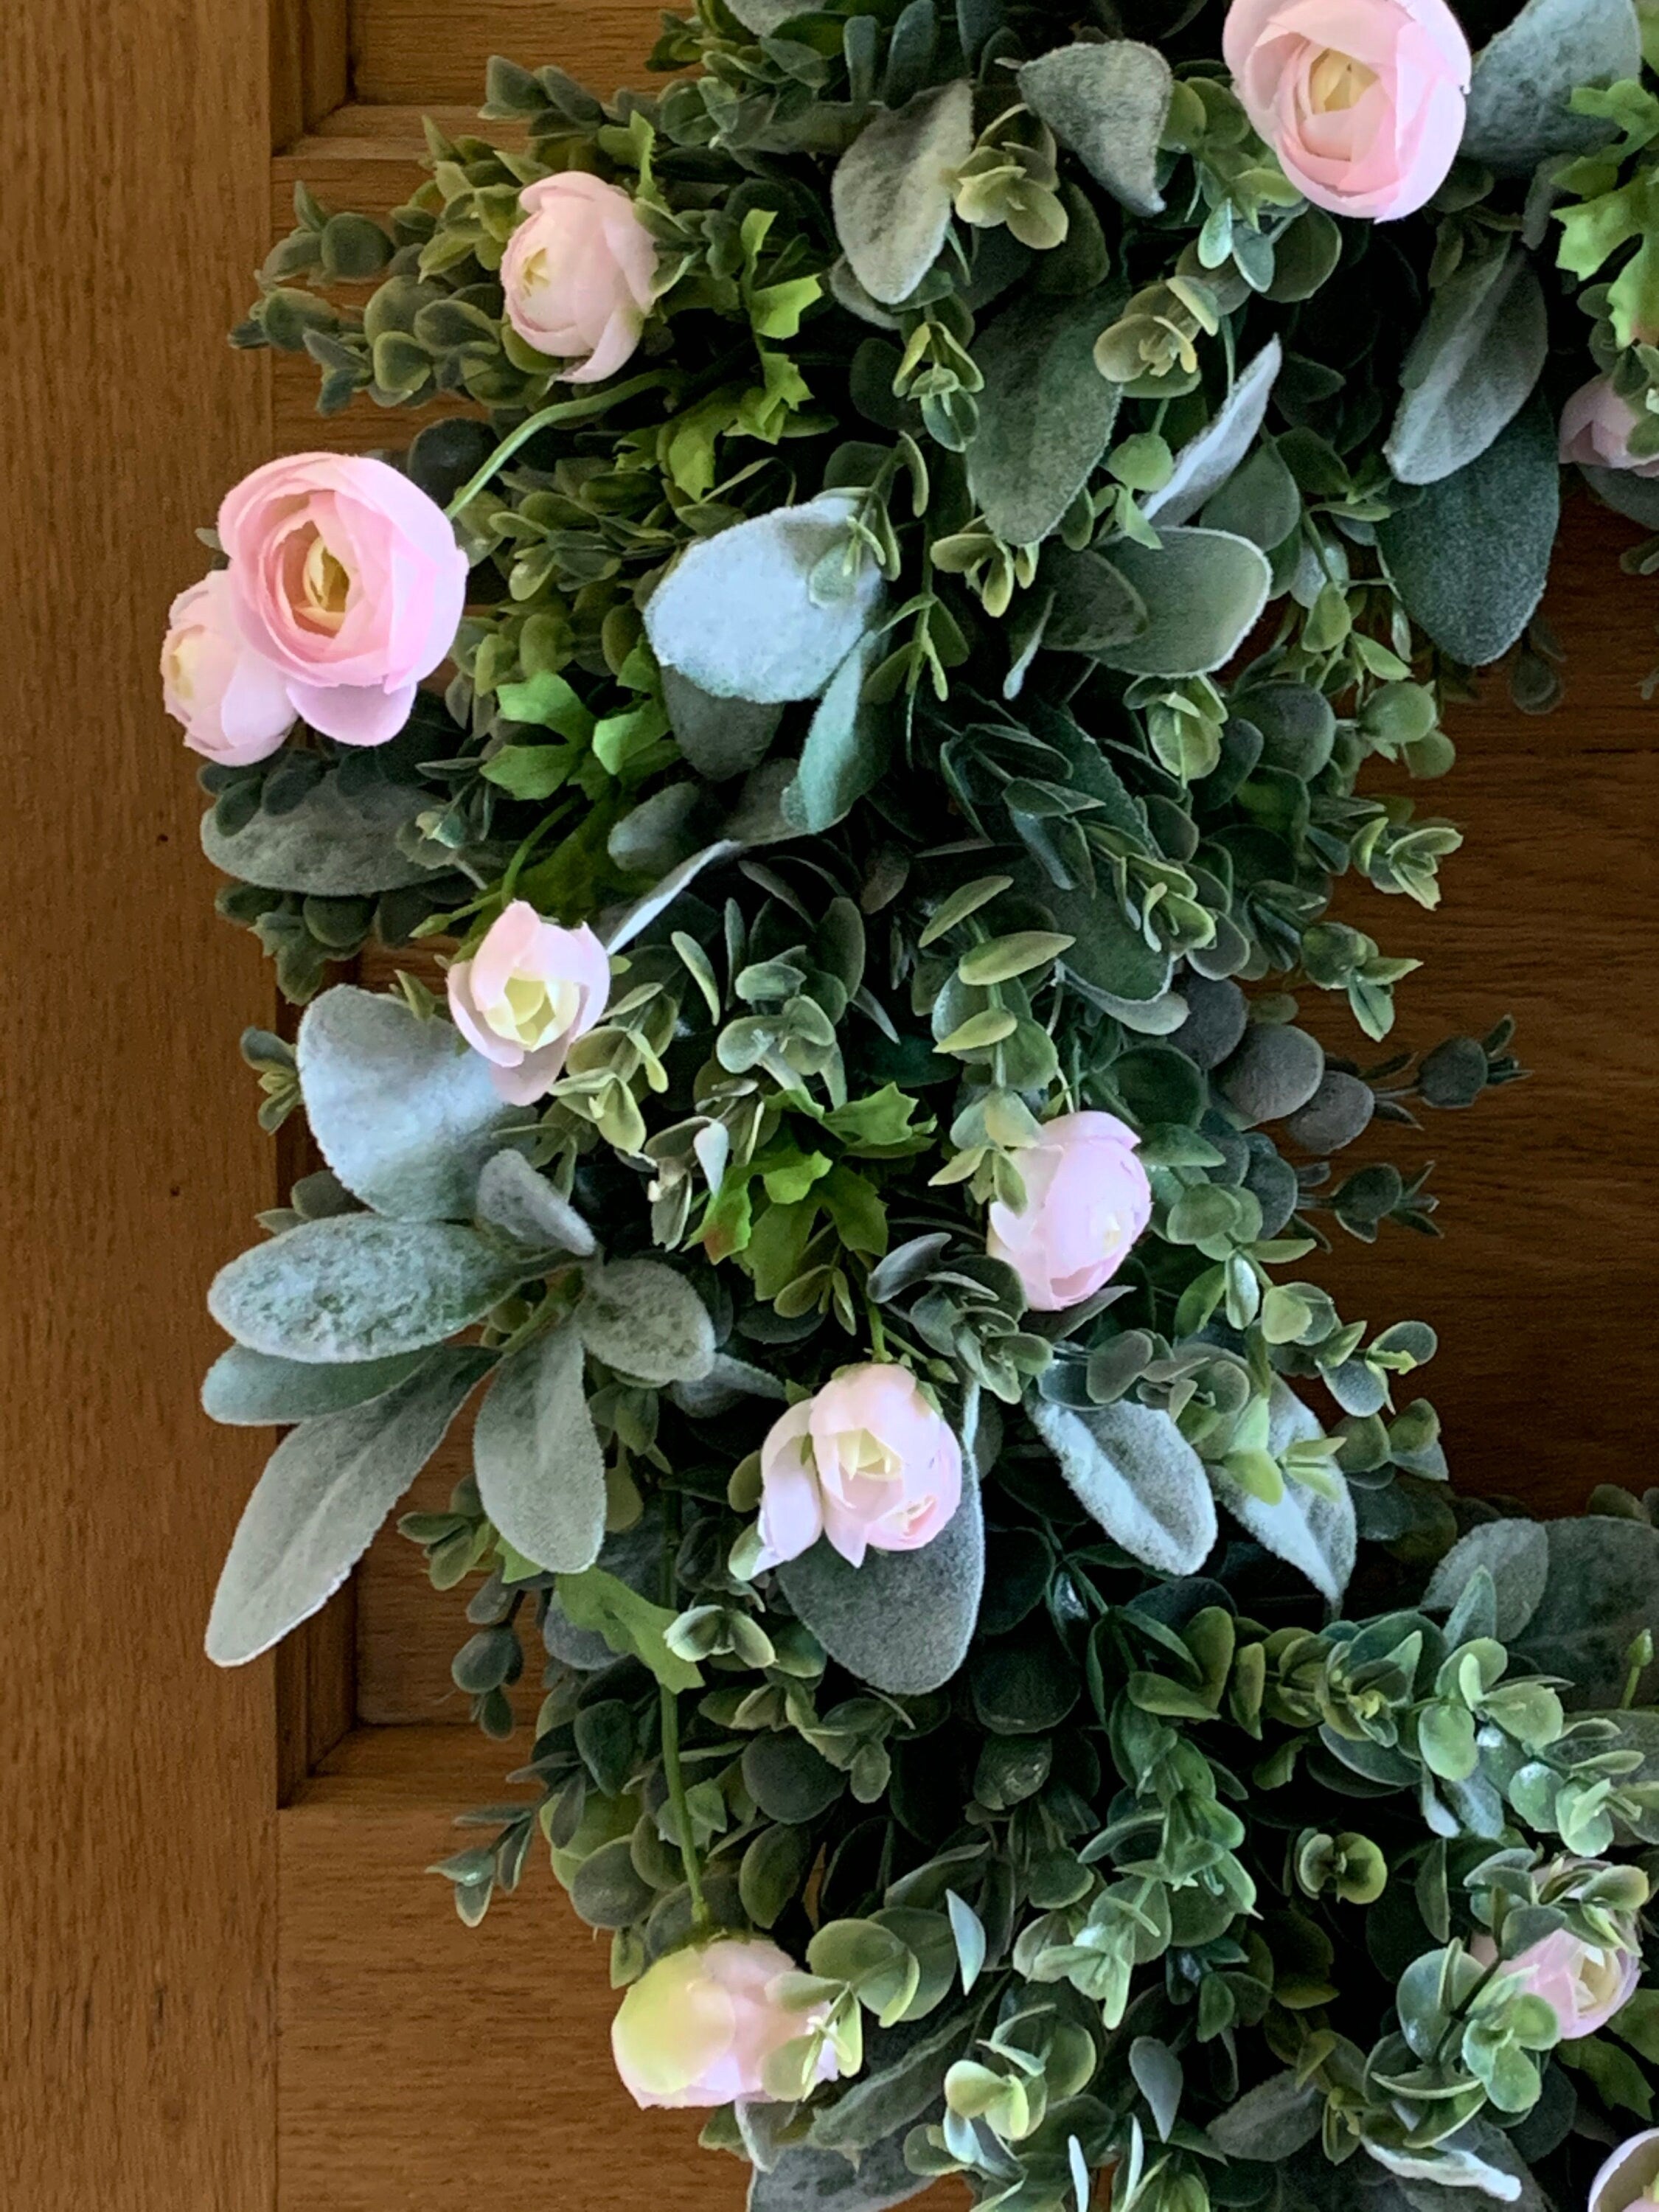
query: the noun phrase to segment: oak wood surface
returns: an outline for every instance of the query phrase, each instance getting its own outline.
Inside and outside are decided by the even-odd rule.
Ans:
[[[9,199],[6,343],[0,349],[0,605],[4,611],[7,973],[0,1000],[0,1243],[6,1274],[3,1437],[8,1571],[0,1651],[7,1686],[0,1867],[7,1951],[0,1986],[0,2200],[45,2212],[268,2212],[275,2201],[275,1820],[269,1670],[218,1675],[203,1659],[201,1635],[218,1562],[258,1463],[258,1439],[209,1430],[195,1403],[198,1376],[216,1347],[201,1292],[274,1194],[273,1167],[234,1049],[240,1024],[268,1018],[271,994],[255,949],[215,920],[210,872],[194,853],[199,802],[173,726],[161,715],[156,664],[169,597],[204,568],[194,527],[210,520],[222,489],[269,449],[266,377],[222,338],[265,240],[267,59],[264,10],[238,0],[21,0],[0,29]]]
[[[352,88],[355,99],[369,102],[472,101],[480,99],[485,64],[496,52],[532,68],[550,60],[605,95],[624,84],[647,90],[661,82],[644,64],[659,35],[665,0],[350,0]]]

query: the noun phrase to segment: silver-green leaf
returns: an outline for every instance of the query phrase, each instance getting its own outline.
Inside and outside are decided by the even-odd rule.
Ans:
[[[657,1385],[698,1380],[710,1372],[715,1355],[713,1324],[702,1302],[683,1275],[656,1260],[630,1259],[589,1269],[574,1319],[587,1350],[607,1364],[644,1382]]]
[[[1109,667],[1134,674],[1177,678],[1211,672],[1230,660],[1261,614],[1272,580],[1271,565],[1259,546],[1231,533],[1195,527],[1160,529],[1161,546],[1155,550],[1127,538],[1115,539],[1106,550],[1112,565],[1146,605],[1146,627],[1127,641],[1098,649],[1095,656]]]
[[[209,1418],[225,1425],[244,1426],[285,1426],[363,1404],[381,1396],[413,1373],[432,1355],[427,1351],[415,1351],[379,1359],[326,1365],[289,1360],[233,1345],[215,1362],[203,1382],[202,1404]]]
[[[1160,531],[1187,522],[1225,483],[1245,459],[1261,431],[1272,392],[1282,363],[1282,349],[1276,336],[1254,356],[1221,402],[1209,422],[1176,453],[1171,475],[1163,486],[1143,495],[1140,507],[1148,520],[1155,522]]]
[[[1129,1401],[1080,1413],[1035,1398],[1027,1404],[1033,1424],[1054,1451],[1062,1474],[1079,1501],[1111,1538],[1133,1557],[1164,1573],[1182,1575],[1195,1573],[1216,1540],[1218,1525],[1213,1495],[1204,1464],[1167,1413]]]
[[[920,1695],[939,1688],[956,1674],[965,1657],[978,1616],[985,1572],[985,1541],[982,1510],[977,1486],[968,1481],[957,1511],[943,1531],[920,1550],[905,1553],[870,1550],[856,1569],[823,1540],[776,1571],[789,1604],[833,1658],[870,1686],[894,1695]]]
[[[597,1248],[592,1232],[574,1206],[519,1152],[507,1149],[490,1157],[478,1177],[476,1206],[478,1220],[508,1237],[527,1250],[562,1252],[581,1259],[590,1257]]]
[[[497,1530],[516,1551],[548,1571],[581,1572],[597,1560],[605,1534],[606,1490],[604,1458],[583,1389],[584,1352],[575,1330],[562,1325],[533,1338],[503,1358],[477,1414],[473,1438],[474,1469],[483,1506]]]
[[[1475,58],[1468,94],[1461,154],[1505,173],[1524,173],[1553,153],[1583,153],[1604,143],[1613,132],[1605,120],[1572,114],[1569,103],[1573,88],[1639,76],[1642,63],[1641,26],[1631,0],[1530,0]]]
[[[290,810],[281,813],[257,812],[243,828],[228,836],[217,830],[212,809],[202,817],[201,842],[207,858],[227,874],[261,887],[319,896],[369,896],[422,882],[432,869],[402,852],[398,837],[430,802],[429,794],[416,787],[382,783],[343,799],[336,776],[325,774]]]
[[[832,179],[831,199],[836,235],[854,274],[868,295],[879,304],[890,305],[907,298],[933,264],[943,244],[952,211],[955,173],[969,160],[974,143],[972,87],[963,79],[920,92],[898,110],[878,112],[840,159]]]
[[[1162,211],[1164,201],[1157,184],[1158,154],[1170,102],[1172,75],[1169,64],[1156,49],[1128,39],[1057,46],[1020,68],[1017,79],[1021,96],[1060,141],[1078,156],[1097,180],[1133,213],[1147,216]]]
[[[1450,474],[1485,451],[1525,403],[1541,373],[1549,338],[1545,297],[1528,254],[1512,241],[1506,251],[1464,261],[1435,295],[1427,316],[1407,354],[1401,372],[1401,395],[1383,452],[1397,480],[1425,485]]]
[[[990,530],[1008,544],[1036,544],[1056,529],[1105,451],[1121,398],[1121,387],[1102,377],[1094,364],[1093,345],[1122,298],[1101,290],[1054,302],[1020,296],[974,341],[974,360],[984,378],[977,431],[967,455],[969,489]]]

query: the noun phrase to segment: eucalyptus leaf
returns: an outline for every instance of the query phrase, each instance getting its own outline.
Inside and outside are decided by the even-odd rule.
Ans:
[[[431,1456],[494,1356],[473,1347],[456,1347],[435,1352],[392,1390],[371,1402],[306,1421],[283,1439],[268,1462],[239,1523],[215,1596],[205,1642],[209,1657],[222,1666],[239,1665],[257,1657],[324,1605],[343,1582],[388,1514]]]
[[[896,1695],[921,1695],[939,1688],[956,1674],[966,1655],[978,1613],[986,1568],[983,1514],[976,1485],[969,1481],[950,1523],[930,1543],[915,1552],[867,1551],[862,1565],[854,1569],[823,1539],[775,1571],[790,1605],[833,1658],[872,1687]]]
[[[1121,388],[1101,377],[1094,364],[1093,347],[1122,297],[1098,289],[1077,298],[1043,301],[1020,295],[974,341],[974,359],[986,382],[979,398],[979,427],[967,455],[969,491],[992,532],[1009,544],[1035,544],[1055,530],[1105,452],[1121,398]]]
[[[938,256],[950,223],[955,174],[968,161],[974,142],[972,87],[964,79],[919,92],[901,108],[878,112],[842,156],[832,178],[831,199],[836,235],[854,275],[872,301],[890,306],[909,296]]]
[[[368,786],[343,797],[337,774],[327,774],[316,781],[295,806],[281,813],[257,812],[244,827],[228,836],[216,827],[213,809],[201,818],[201,846],[209,860],[228,875],[264,888],[326,897],[370,896],[419,884],[432,876],[430,867],[404,854],[398,838],[430,804],[430,794],[414,786],[388,783]]]
[[[326,1366],[277,1358],[234,1344],[215,1361],[204,1378],[201,1393],[204,1410],[213,1419],[225,1425],[247,1426],[285,1426],[361,1405],[380,1397],[417,1370],[433,1355],[423,1350],[384,1358]]]
[[[700,775],[711,781],[720,781],[753,769],[765,756],[781,719],[781,705],[716,696],[703,690],[678,669],[665,666],[662,672],[663,699],[673,734],[683,754]]]
[[[1176,453],[1172,472],[1164,485],[1141,496],[1141,512],[1163,532],[1188,521],[1227,482],[1246,458],[1261,431],[1272,392],[1282,363],[1282,349],[1276,336],[1253,357],[1222,401],[1209,422]]]
[[[1127,538],[1114,539],[1108,549],[1109,562],[1146,605],[1147,626],[1127,641],[1097,650],[1096,656],[1108,667],[1134,674],[1177,678],[1206,673],[1222,666],[1237,651],[1263,611],[1272,577],[1270,564],[1259,546],[1230,533],[1194,527],[1161,529],[1162,545],[1155,550]]]
[[[693,544],[658,585],[645,609],[646,629],[658,659],[711,696],[765,704],[817,696],[868,628],[885,588],[878,568],[851,542],[847,526],[855,502],[853,494],[836,489],[805,504],[774,509]],[[828,588],[827,573],[848,552],[853,565]]]
[[[1458,1540],[1437,1564],[1422,1601],[1426,1609],[1453,1609],[1472,1575],[1483,1567],[1491,1577],[1498,1602],[1494,1633],[1507,1644],[1522,1636],[1543,1598],[1550,1571],[1551,1553],[1545,1527],[1530,1520],[1508,1518],[1478,1524]]]
[[[308,1006],[300,1025],[296,1056],[307,1121],[329,1165],[349,1191],[380,1214],[414,1221],[470,1216],[483,1163],[502,1146],[502,1131],[527,1116],[503,1102],[490,1079],[489,1067],[445,1018],[420,1018],[401,1000],[342,984],[323,993]]]
[[[575,1330],[563,1325],[544,1331],[503,1358],[477,1414],[473,1438],[474,1469],[482,1504],[492,1523],[518,1553],[546,1571],[578,1573],[597,1560],[605,1534],[606,1498],[605,1461],[583,1390],[584,1352]]]
[[[1553,153],[1583,153],[1602,143],[1613,133],[1606,121],[1571,113],[1568,101],[1577,86],[1607,84],[1639,76],[1642,64],[1641,26],[1631,0],[1530,0],[1475,58],[1468,93],[1461,154],[1504,173],[1524,173]]]
[[[1122,1549],[1159,1572],[1178,1575],[1195,1573],[1216,1541],[1218,1526],[1213,1495],[1204,1464],[1166,1412],[1127,1401],[1080,1413],[1036,1398],[1027,1402],[1031,1420],[1058,1460],[1061,1473],[1079,1502]]]
[[[590,1353],[623,1373],[651,1384],[695,1382],[710,1373],[714,1356],[714,1328],[706,1308],[685,1277],[657,1260],[629,1259],[589,1269],[574,1316],[575,1326]]]
[[[485,1164],[478,1180],[475,1209],[481,1222],[501,1231],[529,1251],[561,1251],[579,1258],[589,1258],[597,1248],[592,1232],[574,1207],[518,1152],[508,1150],[494,1154]]]
[[[303,1363],[364,1362],[437,1344],[477,1322],[522,1279],[523,1264],[495,1251],[473,1230],[453,1224],[391,1221],[371,1214],[350,1214],[304,1223],[229,1261],[210,1285],[208,1310],[228,1334],[253,1350]]]
[[[1055,46],[1018,69],[1017,80],[1022,99],[1101,184],[1135,215],[1155,216],[1164,205],[1157,181],[1158,149],[1170,109],[1173,76],[1169,64],[1155,48],[1127,39]]]
[[[1430,485],[1419,501],[1377,524],[1377,538],[1407,612],[1452,658],[1474,666],[1497,659],[1520,636],[1541,599],[1559,520],[1559,469],[1554,419],[1541,395],[1536,394],[1485,452],[1455,472]]]
[[[1401,374],[1401,395],[1383,453],[1397,480],[1425,485],[1449,475],[1483,452],[1528,399],[1541,372],[1549,341],[1545,297],[1527,252],[1512,242],[1502,254],[1466,258],[1434,295],[1429,313],[1407,355]]]
[[[1544,1595],[1512,1650],[1541,1671],[1567,1678],[1562,1701],[1573,1710],[1616,1707],[1623,1698],[1632,1642],[1646,1628],[1659,1637],[1659,1531],[1645,1522],[1594,1515],[1544,1524],[1550,1559]]]

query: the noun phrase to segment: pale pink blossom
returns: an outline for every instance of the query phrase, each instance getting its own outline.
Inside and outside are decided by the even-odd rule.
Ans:
[[[1641,1975],[1641,1955],[1632,1946],[1591,1944],[1564,1928],[1551,1932],[1503,1965],[1503,1974],[1516,1978],[1528,1992],[1544,2000],[1554,2011],[1563,2039],[1581,2038],[1598,2032],[1619,2012],[1634,1992]],[[1498,1955],[1490,1936],[1477,1936],[1469,1946],[1471,1955],[1482,1965],[1490,1965]]]
[[[1389,221],[1411,213],[1430,199],[1450,169],[1462,136],[1472,61],[1465,35],[1444,0],[1232,0],[1223,30],[1223,51],[1237,90],[1254,127],[1273,148],[1287,176],[1311,202],[1340,215]]]
[[[247,646],[234,614],[228,573],[215,570],[177,596],[173,603],[161,661],[165,709],[185,727],[185,744],[218,764],[240,766],[258,762],[279,749],[295,717],[281,672]]]
[[[218,517],[218,536],[229,561],[230,603],[246,642],[280,672],[292,709],[315,729],[345,744],[374,746],[395,736],[407,720],[419,681],[440,665],[453,648],[464,605],[469,564],[442,510],[398,470],[370,458],[321,453],[281,458],[257,469],[226,495]]]
[[[1617,2148],[1601,2165],[1590,2185],[1585,2212],[1659,2212],[1659,2127],[1641,2131]]]
[[[1577,389],[1564,404],[1559,424],[1559,458],[1565,462],[1622,471],[1644,479],[1659,477],[1659,453],[1644,457],[1632,454],[1629,439],[1644,417],[1616,392],[1607,376],[1599,374]]]
[[[1038,1139],[1013,1156],[1024,1188],[1024,1203],[1018,1208],[994,1201],[989,1210],[987,1249],[992,1256],[1011,1264],[1021,1279],[1030,1306],[1042,1311],[1060,1311],[1092,1295],[1115,1276],[1150,1219],[1152,1199],[1146,1175],[1137,1156],[1138,1138],[1122,1121],[1103,1112],[1085,1111],[1061,1115],[1043,1126]]]
[[[574,362],[558,373],[566,381],[584,383],[601,380],[617,372],[635,351],[651,302],[656,264],[656,246],[627,191],[585,172],[571,170],[536,180],[519,195],[524,216],[508,240],[500,267],[507,316],[520,337],[536,352]]]
[[[961,1501],[961,1449],[949,1425],[906,1368],[871,1362],[848,1369],[776,1420],[761,1447],[760,1568],[802,1554],[822,1535],[854,1567],[862,1565],[867,1549],[910,1552],[928,1544],[948,1524]]]
[[[609,955],[586,923],[572,930],[544,921],[527,901],[515,900],[504,908],[471,957],[453,963],[447,978],[451,1016],[468,1042],[489,1062],[495,1089],[509,1103],[527,1104],[544,1096],[562,1073],[570,1045],[594,1027],[604,1012],[610,989]]]
[[[780,1981],[796,1971],[789,1956],[765,1938],[720,1938],[697,1948],[672,1952],[656,1960],[628,1990],[611,2026],[613,2058],[623,2082],[640,2106],[716,2106],[741,2099],[766,2100],[763,2072],[769,2057],[791,2041],[822,2029],[828,2007],[790,2009],[780,2001]],[[839,2071],[835,2048],[827,2036],[817,2062],[817,2079],[833,2080]]]

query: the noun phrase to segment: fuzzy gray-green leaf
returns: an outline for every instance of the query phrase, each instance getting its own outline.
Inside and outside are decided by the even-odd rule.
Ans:
[[[1126,538],[1114,540],[1108,550],[1110,562],[1145,604],[1148,617],[1145,629],[1124,643],[1100,649],[1095,656],[1109,666],[1128,673],[1176,678],[1210,672],[1225,664],[1243,641],[1266,605],[1273,571],[1260,547],[1230,533],[1194,527],[1160,529],[1161,546],[1156,550]]]
[[[1282,349],[1276,336],[1258,351],[1221,402],[1209,422],[1176,453],[1172,472],[1164,484],[1142,496],[1142,513],[1163,532],[1188,520],[1224,484],[1246,458],[1259,434],[1282,361]]]
[[[565,1252],[580,1259],[591,1256],[596,1248],[592,1232],[574,1207],[518,1152],[508,1150],[496,1153],[486,1163],[478,1180],[476,1204],[478,1218],[530,1250]]]
[[[595,1563],[604,1540],[606,1493],[604,1457],[585,1397],[583,1346],[575,1330],[565,1325],[544,1332],[503,1359],[479,1410],[474,1431],[474,1469],[483,1508],[498,1531],[515,1550],[546,1571],[578,1573]]]
[[[1195,1573],[1215,1541],[1218,1528],[1213,1496],[1204,1465],[1166,1412],[1127,1401],[1081,1413],[1036,1398],[1028,1404],[1032,1422],[1054,1454],[1063,1475],[1079,1501],[1113,1540],[1134,1558],[1164,1573],[1183,1575]]]
[[[920,1695],[939,1687],[957,1672],[966,1654],[978,1614],[986,1566],[983,1517],[977,1486],[969,1482],[949,1524],[932,1542],[912,1553],[868,1550],[862,1565],[854,1569],[823,1540],[776,1570],[788,1602],[834,1659],[873,1687],[897,1695]]]
[[[1133,40],[1119,39],[1056,47],[1026,64],[1017,72],[1020,96],[1103,185],[1134,214],[1147,216],[1160,212],[1164,204],[1157,184],[1158,152],[1170,106],[1172,77],[1169,64],[1156,49]]]
[[[918,93],[899,110],[878,112],[843,155],[834,173],[831,197],[836,234],[854,274],[873,301],[887,306],[905,299],[925,275],[940,250],[951,219],[955,173],[966,162],[973,149],[973,97],[970,84],[960,80]]]
[[[289,1360],[234,1345],[216,1359],[203,1382],[202,1403],[207,1415],[221,1424],[246,1426],[285,1426],[358,1406],[381,1396],[416,1370],[431,1355],[426,1350],[406,1352],[383,1358],[327,1365]]]
[[[400,851],[398,836],[430,802],[430,794],[415,787],[387,783],[360,791],[349,799],[341,797],[337,777],[329,774],[317,781],[295,806],[281,814],[258,812],[245,827],[228,836],[217,830],[212,809],[203,817],[200,839],[207,858],[227,874],[262,887],[327,897],[368,896],[424,882],[433,871]]]
[[[1401,395],[1383,452],[1400,482],[1426,484],[1450,474],[1486,449],[1529,397],[1542,368],[1548,342],[1547,307],[1528,255],[1513,243],[1505,253],[1462,264],[1435,295],[1427,317],[1407,353],[1401,372]]]
[[[974,343],[974,360],[984,378],[977,432],[967,455],[969,489],[993,533],[1009,544],[1033,544],[1051,535],[1081,489],[1106,448],[1121,398],[1121,388],[1100,376],[1093,360],[1094,342],[1116,310],[1102,290],[1050,302],[1020,295]]]
[[[658,1261],[630,1258],[588,1271],[574,1322],[589,1351],[605,1364],[643,1382],[656,1385],[696,1380],[710,1373],[714,1356],[714,1327],[704,1305],[684,1277]]]
[[[1554,152],[1585,153],[1612,135],[1607,123],[1571,112],[1570,94],[1578,85],[1606,85],[1639,75],[1642,64],[1641,27],[1631,0],[1530,0],[1474,59],[1461,153],[1505,173],[1522,173]]]

